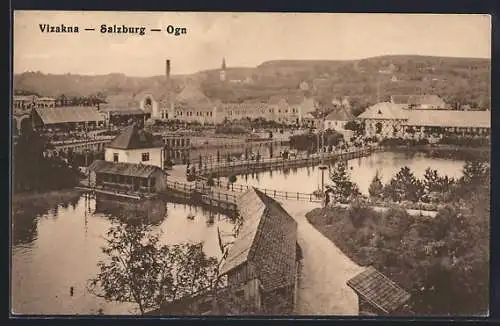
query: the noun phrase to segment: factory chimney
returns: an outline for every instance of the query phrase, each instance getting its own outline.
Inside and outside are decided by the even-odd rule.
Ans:
[[[170,81],[170,72],[171,70],[170,61],[168,58],[166,61],[166,80],[168,84]]]

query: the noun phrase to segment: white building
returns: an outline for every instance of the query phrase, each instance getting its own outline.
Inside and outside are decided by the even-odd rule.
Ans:
[[[135,124],[128,127],[109,144],[105,149],[105,161],[117,163],[126,163],[147,165],[156,166],[163,170],[164,160],[164,144],[160,142],[156,142],[151,134],[137,128]]]
[[[328,114],[324,119],[324,129],[333,129],[337,131],[341,131],[345,130],[345,124],[349,121],[354,120],[354,117],[350,111],[350,110],[343,106],[339,107],[335,107],[333,111]]]

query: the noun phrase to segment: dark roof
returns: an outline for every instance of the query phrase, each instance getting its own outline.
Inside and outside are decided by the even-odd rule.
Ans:
[[[159,171],[162,173],[166,173],[162,170],[156,166],[140,164],[127,163],[115,162],[111,162],[100,160],[96,160],[89,166],[89,170],[98,173],[105,173],[126,176],[131,176],[143,178],[148,178],[153,172]]]
[[[163,145],[153,137],[153,135],[143,130],[138,128],[134,123],[124,129],[107,147],[109,148],[122,149],[133,149],[148,148],[163,147]]]
[[[238,198],[238,208],[243,221],[243,225],[221,269],[221,274],[226,274],[247,262],[253,263],[265,292],[294,284],[296,256],[297,232],[297,223],[283,208],[278,202],[256,189],[252,188]]]
[[[347,281],[347,285],[353,289],[360,297],[385,313],[389,313],[394,311],[400,307],[409,300],[410,294],[396,284],[384,275],[371,266],[364,271]]]
[[[35,110],[38,115],[41,119],[44,124],[73,123],[80,122],[103,121],[104,118],[95,107],[54,107],[52,108],[36,108]]]

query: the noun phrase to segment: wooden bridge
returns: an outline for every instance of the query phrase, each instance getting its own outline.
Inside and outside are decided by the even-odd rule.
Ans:
[[[250,160],[230,162],[209,162],[202,165],[201,169],[198,169],[198,174],[207,177],[211,176],[216,177],[227,176],[233,174],[241,174],[278,169],[316,165],[317,164],[333,162],[339,160],[348,160],[368,156],[380,148],[377,147],[366,147],[368,148],[345,150],[339,150],[317,154],[305,155],[301,155],[290,158],[267,158],[259,160]]]
[[[369,155],[380,148],[369,147],[371,148],[356,149],[345,151],[338,151],[307,156],[300,156],[288,159],[278,158],[263,159],[258,161],[252,160],[237,162],[214,164],[209,164],[198,171],[198,182],[189,182],[185,179],[168,180],[167,183],[168,192],[175,196],[179,196],[201,202],[204,204],[214,206],[230,209],[236,208],[236,198],[243,192],[252,187],[248,185],[233,184],[214,180],[214,186],[207,186],[208,175],[220,176],[237,173],[245,173],[273,169],[292,167],[304,166],[339,160],[348,160],[354,158],[363,157]],[[292,192],[261,188],[257,188],[270,197],[277,199],[316,202],[321,202],[323,197],[310,193]]]

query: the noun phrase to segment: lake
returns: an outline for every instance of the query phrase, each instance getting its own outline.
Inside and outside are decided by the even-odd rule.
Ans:
[[[438,170],[439,174],[457,178],[461,177],[463,166],[466,161],[456,159],[431,157],[425,153],[413,152],[378,152],[366,157],[354,159],[348,161],[349,171],[351,175],[351,180],[357,184],[363,194],[368,194],[368,188],[373,178],[378,171],[383,183],[387,183],[403,166],[408,166],[417,178],[422,178],[427,167]],[[311,193],[321,187],[321,170],[316,166],[305,167],[292,169],[269,171],[238,176],[236,183],[269,189],[293,192]],[[328,184],[329,176],[328,168],[324,173],[324,177],[325,185]]]
[[[105,233],[115,222],[113,216],[122,216],[127,212],[147,218],[152,225],[163,232],[162,241],[166,244],[174,244],[186,242],[203,242],[206,254],[217,258],[221,256],[217,238],[217,225],[225,233],[231,233],[234,224],[223,215],[216,213],[213,225],[206,222],[210,213],[201,209],[187,205],[170,203],[160,200],[152,202],[146,209],[133,202],[118,202],[100,198],[87,198],[83,195],[77,197],[72,203],[64,202],[56,208],[43,212],[32,213],[29,209],[17,216],[13,217],[12,283],[12,308],[14,313],[25,314],[95,314],[100,310],[105,314],[134,314],[136,306],[132,304],[109,303],[87,292],[86,288],[87,280],[98,273],[97,263],[103,256],[100,249],[104,242]],[[70,296],[70,286],[74,286],[74,295]],[[193,220],[186,218],[191,212],[194,216]]]

